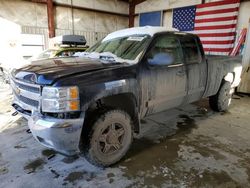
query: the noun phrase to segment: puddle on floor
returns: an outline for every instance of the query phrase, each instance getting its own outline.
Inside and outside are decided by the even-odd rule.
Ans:
[[[0,175],[3,175],[8,173],[9,171],[7,167],[0,167]]]
[[[36,172],[36,170],[42,168],[45,163],[46,165],[46,163],[42,158],[38,158],[38,159],[32,161],[28,163],[24,166],[24,169],[28,174]]]
[[[64,184],[62,185],[67,185],[67,183],[72,183],[74,185],[75,182],[83,179],[87,181],[90,181],[96,177],[96,176],[93,172],[79,171],[75,171],[77,172],[72,172],[69,174],[68,175],[65,179],[64,177]]]
[[[14,148],[19,149],[28,148],[25,146],[19,145],[15,145],[17,146],[14,146]]]
[[[57,152],[51,149],[46,149],[42,151],[42,155],[46,157],[49,157],[53,155],[56,155]]]
[[[123,171],[125,172],[125,176],[129,178],[138,177],[143,179],[144,185],[148,185],[161,186],[167,177],[176,183],[177,183],[177,179],[175,179],[175,173],[178,173],[171,169],[175,169],[175,163],[179,160],[178,156],[178,152],[180,149],[180,145],[188,138],[185,136],[190,134],[194,128],[197,128],[197,126],[194,119],[189,116],[185,114],[180,114],[175,129],[167,129],[167,123],[155,122],[158,125],[164,127],[160,130],[162,136],[165,130],[165,137],[161,138],[157,144],[152,140],[145,137],[135,140],[134,141],[131,148],[123,161],[118,164],[127,167]],[[154,154],[149,156],[148,153]],[[166,130],[162,129],[166,126]],[[158,134],[158,132],[154,132],[156,133],[151,134]]]
[[[179,128],[177,129],[176,134],[177,134],[184,131],[187,132],[185,131],[192,132],[190,131],[194,128],[197,128],[197,125],[195,124],[195,120],[187,115],[183,114],[179,115],[179,116],[182,120],[183,121],[178,121],[176,126]]]
[[[63,162],[67,164],[70,164],[77,160],[79,157],[80,156],[73,156],[69,157],[66,157],[62,159],[62,163]]]
[[[207,170],[204,171],[204,172],[197,177],[192,181],[189,182],[189,186],[192,187],[210,187],[225,188],[223,187],[238,188],[242,186],[240,185],[231,178],[227,173],[223,171],[215,172],[211,172]],[[195,172],[194,174],[196,174]]]
[[[165,122],[163,118],[163,122],[148,120],[161,128],[157,129],[150,129],[150,139],[144,137],[134,141],[130,150],[126,157],[117,167],[120,165],[125,167],[122,171],[124,172],[124,176],[130,179],[136,178],[135,183],[130,187],[139,187],[144,185],[161,187],[166,183],[166,185],[171,185],[191,187],[204,187],[214,185],[211,187],[239,187],[240,185],[235,182],[233,174],[229,172],[233,167],[237,167],[237,164],[233,164],[227,167],[220,168],[219,166],[218,169],[213,166],[215,162],[230,160],[226,154],[228,148],[224,148],[225,146],[212,138],[204,136],[195,136],[191,134],[194,129],[198,129],[199,127],[196,122],[195,117],[200,120],[208,117],[214,113],[209,111],[205,108],[197,108],[194,112],[185,114],[182,112],[177,119],[175,126],[171,125],[174,121]],[[188,161],[180,156],[183,148],[189,149],[187,148],[193,148],[188,152],[192,160],[206,163],[211,160],[211,164],[199,170],[199,167],[194,166],[190,163],[191,167],[184,166],[189,165]],[[159,139],[159,143],[153,142],[152,137],[155,134],[157,138],[157,134],[166,135]],[[244,174],[243,164],[239,172]],[[151,130],[157,130],[153,134]],[[246,174],[250,172],[249,170]]]

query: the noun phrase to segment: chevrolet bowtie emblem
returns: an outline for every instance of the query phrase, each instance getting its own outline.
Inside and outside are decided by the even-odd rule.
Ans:
[[[15,90],[16,94],[20,95],[21,91],[18,87],[15,87]]]

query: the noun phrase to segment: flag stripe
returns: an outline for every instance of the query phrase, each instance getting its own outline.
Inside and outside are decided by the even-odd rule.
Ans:
[[[228,53],[234,48],[204,48],[204,51],[209,52],[228,52]]]
[[[215,33],[213,34],[222,33],[229,33],[237,31],[236,30],[236,28],[228,28],[230,29],[226,29],[214,30],[209,30],[209,34],[210,33]],[[208,33],[208,31],[206,30],[197,30],[193,31],[190,31],[190,33],[199,34],[204,34]]]
[[[207,7],[201,8],[197,7],[197,11],[195,12],[201,12],[215,10],[226,9],[231,8],[235,8],[239,7],[239,3],[235,3],[233,4],[229,4],[218,6]]]
[[[210,26],[226,25],[235,24],[237,23],[237,20],[228,20],[230,21],[218,22],[210,22],[204,23],[206,22],[202,23],[195,23],[195,27]]]
[[[200,41],[203,43],[201,44],[220,44],[218,45],[227,44],[231,44],[235,41],[233,40],[224,40],[220,41],[214,40],[215,41],[211,40],[207,40],[209,41],[204,40]]]
[[[230,13],[226,13],[218,14],[217,13],[216,18],[222,18],[230,16],[237,16],[238,14],[238,12],[232,12]],[[215,18],[215,16],[213,15],[203,15],[201,16],[196,16],[195,19],[201,20],[202,19],[206,19]]]
[[[216,52],[212,51],[214,52],[204,52],[208,55],[211,55],[209,54],[214,55],[229,55],[229,52]]]
[[[234,36],[235,34],[235,32],[231,32],[227,33],[210,33],[198,34],[199,37],[216,37],[214,36],[219,37]]]
[[[195,23],[200,23],[215,22],[222,22],[232,20],[237,20],[237,16],[230,16],[226,17],[220,17],[216,18],[218,17],[214,18],[203,19],[199,20],[197,19],[196,18]]]
[[[204,43],[203,48],[210,49],[210,48],[219,49],[224,49],[233,48],[233,44],[224,44],[220,45],[216,44],[218,45],[210,44],[205,44]]]
[[[200,37],[201,42],[204,41],[221,41],[230,40],[234,40],[234,36],[230,36],[226,37]]]
[[[229,13],[233,12],[238,11],[239,8],[237,7],[238,8],[233,8],[223,9],[215,10],[200,12],[196,12],[196,16],[208,15],[211,14],[209,15],[213,14],[211,15],[225,13]]]
[[[211,7],[215,6],[219,6],[227,4],[235,4],[240,2],[240,0],[227,0],[229,1],[226,0],[224,1],[211,2],[209,3],[197,5],[197,8]]]
[[[228,25],[222,25],[208,26],[196,27],[193,29],[198,30],[204,30],[219,29],[224,29],[235,28],[236,26],[236,24],[232,24]]]

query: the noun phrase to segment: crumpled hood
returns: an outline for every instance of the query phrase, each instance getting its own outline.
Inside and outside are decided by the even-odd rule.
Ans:
[[[86,73],[118,66],[122,66],[122,64],[107,63],[97,60],[82,58],[71,57],[69,58],[60,58],[35,61],[28,65],[20,69],[14,70],[11,75],[17,79],[22,80],[26,82],[35,83],[43,85],[50,85],[58,79],[69,75],[81,73]]]

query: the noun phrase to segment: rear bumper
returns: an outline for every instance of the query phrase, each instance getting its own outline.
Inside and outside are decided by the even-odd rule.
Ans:
[[[80,117],[76,119],[61,119],[46,117],[41,116],[41,114],[33,112],[31,116],[24,113],[16,108],[20,114],[28,120],[28,125],[35,139],[43,145],[47,147],[51,148],[65,155],[70,156],[74,155],[80,152],[79,147],[82,129],[84,121],[85,113],[81,113]]]

